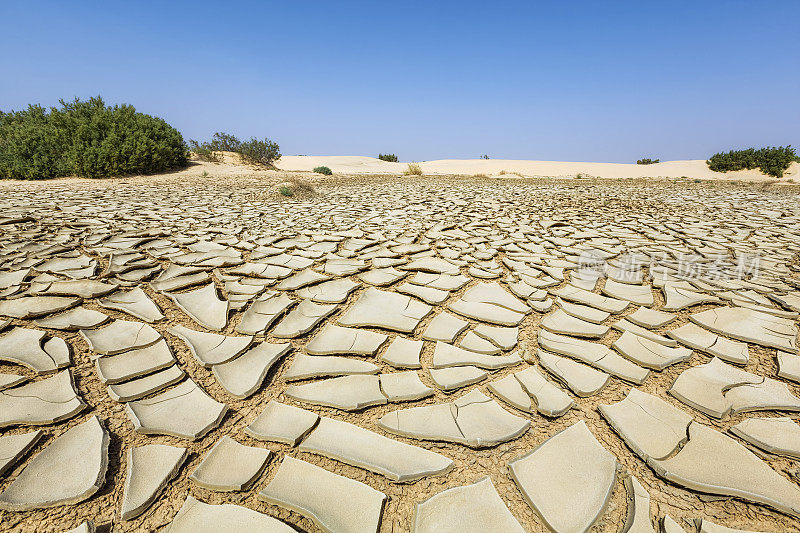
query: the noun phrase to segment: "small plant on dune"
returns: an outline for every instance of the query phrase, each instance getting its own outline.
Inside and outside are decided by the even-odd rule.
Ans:
[[[415,175],[419,176],[423,175],[422,169],[418,163],[408,163],[406,172],[404,173],[407,175]]]
[[[717,153],[707,160],[707,165],[712,171],[723,172],[758,168],[765,174],[778,178],[782,177],[784,172],[797,158],[796,150],[790,146],[784,147],[770,147],[758,149],[750,148],[749,149]]]
[[[392,162],[398,162],[398,157],[394,154],[382,154],[382,153],[378,155],[378,159],[383,161]]]
[[[207,171],[203,171],[201,174],[200,178],[207,178],[209,175]]]
[[[641,159],[637,160],[637,164],[640,165],[644,165],[655,164],[660,162],[660,159],[641,158],[643,159]]]
[[[486,154],[485,154],[481,156],[481,159],[485,159],[486,160],[490,159],[488,155]]]
[[[318,166],[313,169],[313,172],[320,174],[327,175],[332,175],[333,173],[331,169],[329,167],[325,166]]]
[[[504,175],[508,173],[504,170],[500,170],[499,175]]]
[[[282,186],[279,188],[279,192],[282,196],[286,197],[290,197],[294,196],[294,193],[291,187],[287,186]]]

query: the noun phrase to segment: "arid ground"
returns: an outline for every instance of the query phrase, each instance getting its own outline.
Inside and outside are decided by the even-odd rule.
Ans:
[[[658,180],[530,179],[286,174],[279,172],[228,172],[207,163],[176,174],[101,181],[0,182],[0,374],[6,375],[0,389],[0,481],[0,531],[66,531],[89,519],[101,531],[186,531],[196,519],[226,531],[226,519],[259,520],[241,509],[188,506],[175,518],[189,496],[206,504],[235,504],[274,518],[300,531],[425,531],[495,524],[495,531],[621,531],[627,521],[657,532],[667,515],[688,533],[704,523],[771,533],[800,530],[800,426],[800,368],[797,341],[800,306],[800,204],[797,188],[764,184]],[[156,444],[185,457],[166,466],[142,452],[135,491],[128,472],[132,450]],[[209,453],[223,437],[270,453],[264,466],[240,465],[244,451]],[[308,179],[315,190],[282,197],[277,185],[294,176]],[[95,414],[102,430],[57,449],[69,429],[93,427]],[[38,430],[43,433],[21,452],[7,438]],[[480,493],[458,490],[414,508],[445,490],[472,485],[487,476]],[[298,408],[283,417],[263,414],[270,401]],[[147,501],[125,521],[122,507],[134,494]],[[67,373],[70,381],[25,389]],[[239,485],[231,488],[218,480],[240,474]],[[278,441],[277,433],[294,434],[297,444]],[[166,364],[152,350],[166,343]],[[303,470],[291,458],[322,468]]]

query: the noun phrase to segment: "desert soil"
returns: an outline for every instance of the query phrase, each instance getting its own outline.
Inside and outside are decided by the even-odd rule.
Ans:
[[[166,331],[176,324],[203,330],[165,295],[153,290],[144,279],[139,285],[167,316],[152,326],[165,337],[182,370],[210,396],[230,407],[221,424],[197,441],[136,433],[123,404],[112,400],[97,373],[87,342],[76,332],[46,331],[67,341],[73,349],[71,370],[77,392],[89,407],[69,420],[43,427],[47,435],[0,482],[1,493],[57,435],[97,414],[110,432],[109,467],[101,489],[82,503],[18,512],[0,510],[0,531],[65,531],[85,520],[112,531],[159,531],[170,523],[188,495],[210,504],[233,503],[270,515],[304,531],[320,531],[313,521],[295,512],[260,500],[257,495],[273,478],[283,457],[290,455],[365,484],[388,495],[379,529],[382,533],[411,530],[415,505],[448,488],[469,484],[489,475],[506,506],[527,531],[547,531],[542,518],[528,505],[510,476],[508,462],[527,453],[558,432],[583,419],[603,447],[617,457],[623,472],[634,475],[650,493],[653,521],[668,514],[689,530],[689,520],[705,518],[726,526],[773,533],[798,529],[798,520],[771,508],[734,498],[705,495],[659,478],[624,442],[599,413],[598,406],[623,400],[633,385],[616,378],[596,395],[580,399],[538,365],[535,355],[541,319],[556,310],[528,312],[520,325],[519,339],[533,355],[527,362],[490,373],[488,380],[447,393],[435,387],[429,373],[434,343],[425,341],[419,377],[436,392],[424,400],[376,406],[352,412],[296,401],[286,395],[283,374],[325,323],[335,323],[370,285],[351,275],[360,287],[326,320],[306,334],[290,339],[293,350],[271,369],[259,390],[246,399],[236,399],[222,388],[210,369],[200,365],[180,339]],[[503,261],[516,244],[544,245],[551,257],[574,258],[576,248],[601,244],[620,257],[668,249],[709,257],[720,252],[732,260],[747,251],[762,253],[770,282],[779,278],[797,292],[800,284],[797,254],[800,249],[800,205],[797,190],[756,185],[637,180],[630,181],[376,176],[312,177],[315,193],[285,199],[275,189],[287,176],[279,172],[230,172],[221,165],[206,164],[172,175],[97,181],[72,179],[43,182],[0,182],[0,217],[27,216],[32,220],[2,226],[0,262],[15,258],[20,244],[60,245],[59,254],[81,253],[97,261],[96,280],[108,264],[109,256],[93,251],[103,238],[146,236],[164,240],[184,252],[192,242],[211,240],[238,251],[246,262],[259,239],[288,244],[286,254],[303,253],[303,238],[329,236],[341,246],[354,237],[367,243],[352,256],[409,242],[421,244],[424,254],[452,260],[471,281],[428,314],[408,337],[419,339],[430,320],[473,286],[488,281],[471,275],[470,266],[493,270],[504,288],[516,275]],[[456,462],[447,474],[398,484],[370,471],[274,442],[256,441],[243,431],[272,399],[357,425],[395,439],[441,453]],[[510,412],[530,420],[531,428],[519,437],[493,447],[476,449],[457,444],[419,440],[391,434],[378,426],[377,419],[394,410],[449,401],[478,388]],[[120,519],[126,452],[132,446],[160,443],[189,448],[189,458],[153,505],[142,515],[128,522]],[[240,492],[218,492],[198,487],[188,477],[222,435],[274,452],[265,471],[250,489]],[[576,404],[565,415],[553,418],[518,411],[488,391],[488,383],[532,365],[569,394]],[[719,420],[685,405],[667,393],[679,374],[712,358],[696,350],[688,360],[652,373],[639,389],[662,398],[703,424],[723,431],[751,416],[778,416],[774,411],[738,414]],[[619,475],[610,502],[591,531],[621,531],[627,511],[626,491]],[[750,360],[743,369],[761,376],[777,377],[776,350],[750,343]],[[799,483],[797,461],[759,451],[758,455],[782,477]],[[725,301],[681,309],[675,322],[652,331],[661,334],[688,322],[689,314],[732,304]],[[31,380],[44,379],[26,367],[0,362],[0,372],[23,374]],[[94,298],[81,304],[117,319],[138,320],[126,314],[100,307]],[[224,268],[207,267],[224,299]],[[245,308],[231,313],[224,334],[233,335]],[[379,354],[363,359],[379,364],[382,374],[398,371],[379,360]],[[610,346],[621,334],[613,329],[596,342]],[[0,437],[30,431],[30,426],[0,429]],[[653,286],[654,309],[665,305],[663,293]],[[571,268],[566,268],[551,290],[567,285]],[[608,326],[637,307],[632,306],[603,322]],[[12,324],[40,330],[31,320],[13,319]],[[800,384],[781,379],[795,396],[800,396]],[[146,254],[165,269],[171,260]],[[321,269],[328,257],[320,254],[312,268]],[[394,336],[400,334],[380,328],[364,328]],[[258,338],[281,343],[268,332]],[[403,279],[380,289],[394,291]],[[644,263],[644,285],[652,284]],[[485,260],[475,259],[475,252],[487,252]],[[481,322],[469,318],[470,330]],[[296,247],[285,239],[301,238]],[[31,258],[40,250],[30,246]],[[412,253],[395,254],[409,260]]]

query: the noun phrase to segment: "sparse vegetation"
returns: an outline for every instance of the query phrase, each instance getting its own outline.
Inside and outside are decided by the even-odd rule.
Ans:
[[[382,154],[382,153],[378,155],[378,159],[383,161],[392,162],[398,162],[398,157],[394,154]]]
[[[486,159],[486,160],[490,159],[488,155],[487,154],[483,154],[485,155],[482,155],[481,159]]]
[[[127,104],[108,106],[98,95],[87,100],[60,101],[60,107],[45,108],[39,105],[31,105],[24,111],[0,112],[0,177],[23,179],[40,179],[73,176],[93,178],[162,172],[186,166],[188,154],[187,146],[181,134],[162,119],[137,112],[133,106]]]
[[[637,160],[637,164],[640,165],[644,165],[655,164],[660,162],[660,159],[656,159],[645,158]]]
[[[217,163],[222,161],[222,153],[211,148],[210,143],[199,143],[195,140],[191,139],[188,142],[189,149],[199,160],[207,162],[213,162]]]
[[[488,178],[489,176],[487,174],[483,173],[479,173],[472,176],[474,178]]]
[[[222,161],[222,152],[236,152],[244,162],[256,165],[272,167],[274,162],[280,158],[279,144],[268,139],[260,140],[254,137],[247,141],[242,141],[233,135],[221,132],[215,132],[211,141],[200,143],[191,139],[189,145],[192,152],[201,160],[205,161],[218,162]]]
[[[272,167],[274,162],[281,157],[278,144],[268,139],[260,140],[253,137],[248,141],[242,142],[237,151],[243,160],[251,164],[267,166]]]
[[[406,172],[404,173],[407,175],[416,175],[420,176],[423,175],[422,169],[418,163],[408,163]]]
[[[765,174],[778,178],[782,177],[785,171],[797,157],[795,149],[790,146],[784,147],[769,147],[758,149],[753,148],[717,153],[707,160],[707,164],[712,171],[723,172],[758,168]]]
[[[212,141],[208,145],[213,151],[220,151],[239,152],[242,143],[238,138],[233,135],[220,132],[215,132],[212,137]]]
[[[333,173],[331,169],[329,167],[325,166],[318,166],[313,169],[313,172],[325,175],[332,175]]]
[[[307,181],[294,177],[291,177],[278,184],[277,191],[281,196],[289,198],[290,197],[309,197],[313,195],[315,191],[311,183]]]

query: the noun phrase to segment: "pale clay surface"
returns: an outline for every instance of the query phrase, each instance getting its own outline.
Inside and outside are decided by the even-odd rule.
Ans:
[[[316,196],[284,200],[272,192],[277,174],[235,178],[215,176],[215,165],[202,163],[212,177],[175,180],[161,176],[115,180],[5,183],[0,218],[0,503],[0,531],[222,531],[407,531],[446,530],[549,531],[548,523],[563,531],[688,531],[755,531],[774,533],[797,530],[800,501],[798,454],[800,279],[800,204],[794,191],[691,184],[462,178],[316,178]],[[258,455],[253,464],[237,465],[246,454],[210,453],[230,441]]]

